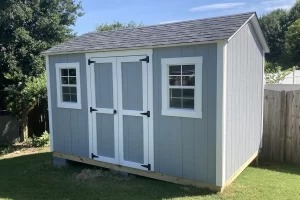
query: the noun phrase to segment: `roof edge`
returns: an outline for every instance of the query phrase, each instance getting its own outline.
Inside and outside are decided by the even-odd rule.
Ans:
[[[256,13],[253,13],[253,14],[238,30],[228,39],[228,43],[244,26],[250,22],[251,22],[254,28],[255,32],[256,33],[263,48],[265,54],[270,52],[270,50],[263,34],[259,23],[258,20]]]
[[[70,54],[83,53],[90,53],[101,52],[118,51],[135,50],[142,49],[161,48],[167,47],[182,46],[193,45],[210,44],[217,43],[221,41],[225,41],[228,39],[218,39],[220,40],[216,40],[201,42],[182,43],[172,44],[161,45],[147,46],[136,47],[124,48],[108,49],[96,50],[78,51],[69,51],[55,52],[49,53],[41,52],[40,54],[45,56],[54,55]]]

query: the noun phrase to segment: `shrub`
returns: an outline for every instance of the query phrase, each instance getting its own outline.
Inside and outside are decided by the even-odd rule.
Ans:
[[[35,147],[45,147],[50,146],[50,136],[48,132],[46,131],[41,135],[43,136],[38,137],[34,135],[32,136],[34,137],[26,139],[24,143],[26,146]]]

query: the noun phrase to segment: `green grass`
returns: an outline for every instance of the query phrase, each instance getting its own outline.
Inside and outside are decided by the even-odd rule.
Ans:
[[[249,167],[240,175],[236,181],[221,194],[215,194],[206,190],[178,185],[150,179],[139,177],[134,177],[124,178],[118,175],[105,171],[79,164],[61,168],[53,167],[51,163],[51,154],[44,149],[39,149],[33,155],[31,151],[22,150],[16,154],[9,154],[5,156],[0,156],[0,199],[78,199],[106,199],[110,200],[115,199],[149,199],[153,200],[164,199],[181,199],[185,200],[196,199],[208,199],[212,200],[219,199],[252,199],[256,200],[263,199],[281,200],[284,199],[300,199],[300,170],[297,166],[282,164],[263,165],[259,168]]]

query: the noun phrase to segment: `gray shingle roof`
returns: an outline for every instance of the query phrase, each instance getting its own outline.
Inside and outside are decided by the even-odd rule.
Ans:
[[[211,41],[229,39],[255,12],[251,12],[249,13],[245,13],[227,16],[195,20],[149,26],[108,31],[87,33],[72,39],[69,41],[61,44],[43,52],[45,54],[60,53],[103,50],[110,50],[122,48],[128,48],[167,45],[185,43],[206,42]]]

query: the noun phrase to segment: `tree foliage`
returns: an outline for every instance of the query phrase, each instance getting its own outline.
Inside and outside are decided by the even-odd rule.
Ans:
[[[260,21],[261,27],[265,37],[270,49],[270,53],[266,55],[266,60],[271,63],[280,64],[281,62],[284,51],[285,32],[287,28],[288,16],[288,12],[282,9],[278,9],[267,14],[268,15],[263,15],[260,19]]]
[[[6,108],[18,117],[22,122],[26,122],[27,112],[41,100],[45,100],[46,93],[45,70],[45,64],[44,57],[39,53],[53,46],[65,41],[74,36],[70,26],[75,24],[76,18],[82,15],[81,3],[77,3],[73,0],[1,0],[0,3],[0,78],[0,96],[5,95],[8,103]]]
[[[128,23],[122,23],[118,21],[116,22],[115,22],[111,24],[106,24],[108,23],[102,24],[97,26],[96,29],[98,32],[103,31],[114,30],[128,28],[132,28],[145,26],[141,23],[137,23],[132,21]]]
[[[288,59],[288,62],[292,65],[300,66],[300,19],[299,19],[296,21],[288,27],[288,29],[286,33],[285,48],[285,54]]]
[[[266,67],[265,72],[265,80],[267,84],[277,84],[281,81],[285,79],[286,76],[290,74],[293,70],[292,68],[284,70],[282,70],[282,67],[278,66],[274,68]]]
[[[299,52],[299,46],[297,42],[297,33],[299,29],[296,22],[300,17],[300,0],[297,0],[293,7],[289,11],[281,9],[278,9],[260,17],[259,21],[263,32],[270,49],[270,53],[266,55],[266,60],[272,64],[268,66],[271,66],[275,69],[276,66],[281,66],[285,69],[293,67],[295,64],[300,65],[296,58],[297,56],[300,57]]]

